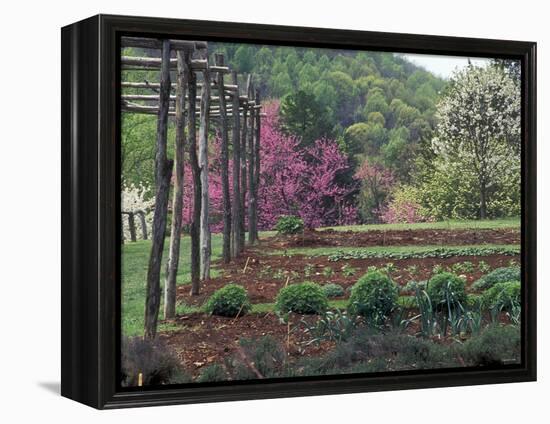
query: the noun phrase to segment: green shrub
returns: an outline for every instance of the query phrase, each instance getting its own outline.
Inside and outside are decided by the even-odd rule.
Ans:
[[[477,281],[473,283],[472,288],[476,290],[485,290],[490,288],[498,283],[502,283],[512,281],[518,281],[521,279],[519,267],[504,267],[495,269],[493,271],[477,280]]]
[[[196,381],[199,382],[212,382],[223,381],[228,379],[226,373],[222,365],[217,364],[213,364],[204,368],[199,376]]]
[[[324,312],[316,322],[309,324],[305,319],[300,322],[305,327],[305,332],[312,338],[305,342],[306,347],[313,343],[319,344],[324,341],[337,341],[339,342],[347,340],[352,337],[357,327],[362,319],[356,315],[352,315],[344,310],[337,309]]]
[[[425,290],[426,288],[427,282],[425,281],[417,281],[411,280],[401,288],[402,291],[406,293],[411,292],[415,293],[417,289],[420,290]]]
[[[519,327],[510,325],[503,326],[497,325],[492,325],[483,331],[479,336],[473,337],[464,343],[461,348],[458,348],[459,352],[468,365],[473,366],[484,366],[499,365],[519,362],[521,353],[521,335]]]
[[[381,324],[387,317],[396,305],[398,294],[398,286],[385,274],[378,271],[371,271],[362,276],[352,288],[348,309],[353,314],[361,315],[376,324]]]
[[[306,357],[301,359],[298,364],[299,375],[318,375],[337,374],[355,372],[373,372],[415,369],[429,369],[455,366],[459,364],[452,355],[449,347],[434,342],[403,334],[392,333],[380,334],[370,332],[364,328],[358,327],[351,337],[336,343],[335,347],[322,356]]]
[[[344,291],[343,287],[337,284],[333,283],[330,283],[323,286],[322,287],[322,288],[328,298],[332,298],[339,297],[344,295]]]
[[[279,292],[276,299],[276,310],[283,312],[293,312],[303,314],[314,314],[324,312],[328,307],[328,301],[327,296],[321,286],[312,282],[305,282],[298,284],[293,284],[283,288]]]
[[[340,268],[344,276],[349,277],[355,275],[355,273],[358,271],[350,265],[348,264],[346,264]]]
[[[450,300],[452,304],[460,303],[464,305],[466,301],[465,280],[452,273],[444,272],[435,275],[428,281],[426,291],[430,299],[434,309],[446,309],[448,301]]]
[[[481,295],[475,294],[467,294],[466,299],[466,305],[471,309],[479,309],[480,306],[482,306],[483,300]]]
[[[239,285],[233,284],[228,284],[214,293],[209,299],[206,304],[206,311],[214,315],[233,317],[245,314],[250,311],[251,305],[245,288]]]
[[[281,216],[277,221],[275,227],[276,231],[281,234],[295,234],[303,231],[304,225],[303,221],[300,217],[294,216]]]
[[[497,283],[482,294],[483,305],[487,308],[500,310],[511,311],[512,307],[519,305],[521,301],[521,285],[519,281],[509,281],[511,282]]]
[[[138,337],[124,338],[122,342],[121,372],[122,374],[122,385],[126,387],[138,386],[139,374],[142,373],[142,385],[157,385],[181,383],[190,381],[190,378],[186,375],[174,353],[163,343],[157,339],[152,341]]]
[[[333,269],[332,268],[327,266],[328,267],[324,267],[323,271],[323,275],[328,278],[332,277],[334,273]]]
[[[285,351],[281,344],[273,337],[268,335],[255,339],[240,339],[239,343],[245,354],[245,357],[253,364],[255,368],[262,376],[267,378],[276,376],[284,367],[287,356]],[[251,364],[244,364],[249,367]]]

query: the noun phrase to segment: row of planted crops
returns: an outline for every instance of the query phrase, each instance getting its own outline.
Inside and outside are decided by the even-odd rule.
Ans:
[[[412,281],[401,287],[393,281],[386,269],[372,269],[358,279],[351,288],[349,298],[345,301],[330,302],[330,299],[345,296],[345,288],[333,283],[322,285],[309,281],[287,285],[279,291],[273,308],[276,313],[282,316],[289,313],[327,315],[333,316],[335,312],[343,318],[355,320],[362,325],[380,327],[388,324],[388,320],[406,328],[416,322],[421,333],[425,335],[462,335],[479,332],[488,315],[492,323],[503,319],[503,314],[509,322],[518,323],[521,315],[520,298],[521,288],[519,267],[508,267],[496,269],[476,281],[471,287],[477,293],[468,293],[465,276],[449,272],[439,272],[426,281]],[[237,284],[229,284],[214,293],[205,304],[205,311],[214,315],[237,317],[248,313],[254,308],[250,302],[245,288]],[[407,296],[399,296],[400,292],[413,293]]]
[[[286,285],[280,289],[273,304],[260,314],[251,303],[245,287],[231,283],[213,293],[201,309],[212,316],[231,317],[219,327],[221,332],[247,317],[266,322],[254,336],[238,337],[235,346],[225,346],[223,354],[212,363],[199,369],[182,363],[168,346],[158,340],[151,344],[141,338],[125,339],[127,356],[123,360],[123,372],[130,386],[139,372],[153,384],[251,379],[442,368],[489,366],[519,363],[521,348],[520,315],[520,268],[515,266],[494,269],[467,287],[465,276],[445,271],[435,273],[428,281],[412,282],[400,286],[394,282],[386,269],[371,269],[357,279],[348,294],[341,286],[331,283],[323,285],[308,281]],[[282,338],[268,332],[275,324],[289,331]],[[278,317],[279,325],[268,319],[269,315]],[[182,328],[182,332],[195,330]],[[308,349],[317,348],[313,354]]]

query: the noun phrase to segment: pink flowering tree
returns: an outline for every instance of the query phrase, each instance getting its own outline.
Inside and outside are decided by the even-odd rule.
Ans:
[[[278,112],[279,106],[277,101],[264,104],[263,112],[267,115],[262,118],[260,153],[261,160],[260,179],[258,190],[258,223],[260,230],[272,229],[281,215],[295,215],[301,217],[308,228],[355,223],[357,219],[357,209],[349,201],[350,194],[356,187],[345,186],[337,181],[338,175],[349,168],[347,157],[339,150],[336,141],[326,139],[318,140],[305,149],[300,148],[299,139],[284,134],[279,128]],[[211,220],[211,230],[219,233],[222,229],[222,214],[223,210],[220,159],[220,139],[217,137],[211,141],[210,156],[209,185]],[[191,223],[193,207],[193,186],[191,168],[186,163],[185,176],[183,219],[184,225]],[[228,178],[232,179],[232,165],[230,160]]]
[[[260,229],[272,229],[280,215],[293,215],[300,216],[308,228],[331,225],[341,225],[356,221],[356,208],[346,200],[353,188],[338,184],[337,175],[349,168],[348,159],[339,149],[335,141],[327,139],[316,140],[311,146],[301,149],[299,139],[285,134],[279,129],[278,112],[279,102],[272,102],[264,106],[266,117],[262,120],[261,137],[261,167],[258,204]]]
[[[211,232],[221,232],[223,227],[223,197],[221,175],[221,159],[220,155],[221,151],[221,139],[218,133],[215,138],[210,141],[209,174],[209,190],[210,212]],[[185,163],[184,180],[183,221],[184,226],[191,223],[193,211],[193,191],[194,187],[193,183],[191,165],[187,162]],[[229,158],[229,178],[232,179],[232,160]],[[230,185],[230,192],[232,191]]]

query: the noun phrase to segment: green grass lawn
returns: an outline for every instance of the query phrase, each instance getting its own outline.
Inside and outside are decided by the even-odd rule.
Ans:
[[[520,228],[520,217],[515,218],[510,218],[490,220],[451,220],[435,222],[429,222],[409,224],[408,223],[392,224],[380,224],[354,225],[322,228],[321,230],[326,229],[332,229],[338,231],[356,231],[361,232],[375,230],[388,230],[443,229],[487,229]]]
[[[124,336],[142,334],[144,321],[144,304],[146,292],[146,277],[151,244],[150,240],[124,244],[122,252],[122,327]],[[179,267],[177,277],[178,284],[188,284],[190,280],[190,240],[189,236],[184,236],[181,241]],[[220,234],[212,234],[212,260],[220,259],[222,251],[222,238]],[[165,263],[168,250],[169,239],[167,237],[163,257],[163,264],[161,268],[161,286],[163,286],[165,277]],[[218,276],[218,272],[214,266],[210,271],[213,277]],[[161,312],[163,309],[163,299],[161,299]]]

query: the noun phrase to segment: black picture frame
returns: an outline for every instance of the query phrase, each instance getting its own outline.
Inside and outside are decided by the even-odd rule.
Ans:
[[[344,393],[532,381],[536,381],[536,42],[526,42],[342,30],[140,17],[98,15],[62,28],[62,141],[62,357],[61,394],[98,409]],[[491,369],[461,369],[293,379],[146,388],[122,389],[118,382],[120,338],[120,196],[119,101],[120,39],[122,35],[213,40],[322,47],[516,59],[521,61],[522,114],[522,205],[521,228],[522,294],[522,334],[523,348],[521,365]]]

